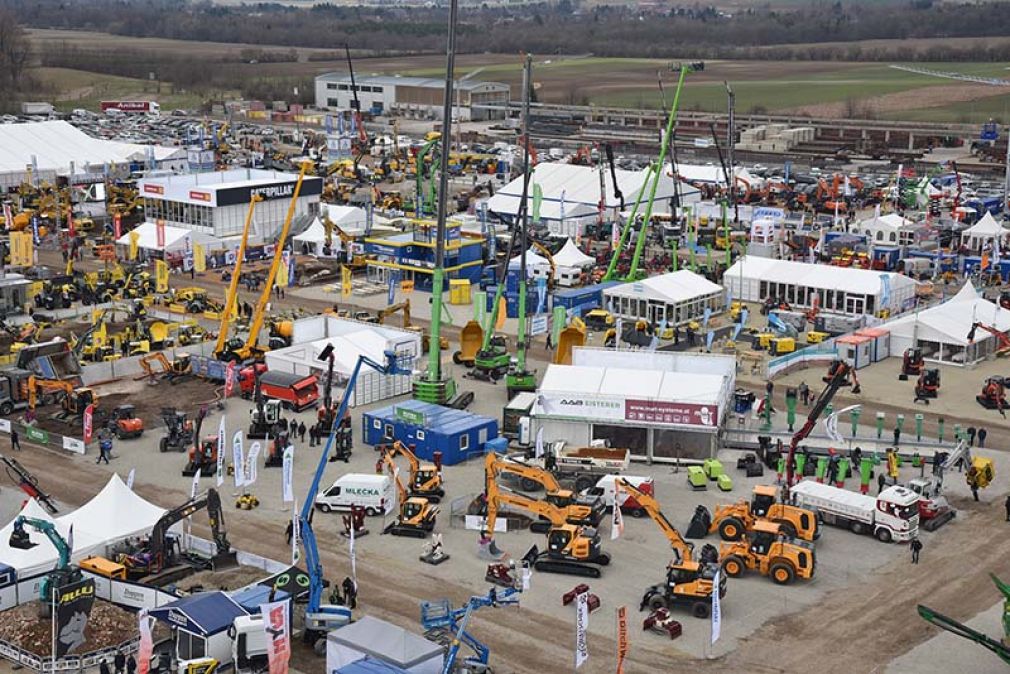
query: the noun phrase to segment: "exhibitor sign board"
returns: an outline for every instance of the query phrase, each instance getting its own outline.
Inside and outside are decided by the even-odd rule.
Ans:
[[[621,421],[625,419],[622,399],[577,394],[547,393],[539,396],[538,413],[549,416],[557,416],[584,419],[588,421],[603,420]]]
[[[718,423],[718,406],[693,403],[680,403],[652,400],[643,400],[627,399],[624,403],[624,417],[627,421],[711,428],[715,428]]]
[[[297,181],[293,178],[289,180],[268,184],[235,187],[216,190],[216,206],[224,206],[242,204],[248,204],[253,196],[262,197],[264,201],[291,199]],[[305,177],[299,195],[302,197],[316,195],[320,195],[322,191],[322,179],[315,177]]]

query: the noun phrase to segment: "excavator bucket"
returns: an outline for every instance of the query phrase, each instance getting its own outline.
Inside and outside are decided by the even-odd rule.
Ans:
[[[499,549],[493,539],[488,540],[480,540],[479,545],[478,554],[479,558],[489,561],[499,561],[506,557],[507,553]]]
[[[553,363],[558,364],[568,365],[572,364],[573,349],[578,346],[584,346],[586,335],[585,330],[574,326],[569,326],[560,332],[557,348],[554,353]]]
[[[481,346],[483,339],[483,330],[480,324],[476,320],[471,320],[462,328],[460,336],[460,350],[453,354],[453,361],[458,364],[465,364],[472,365]]]
[[[706,537],[712,522],[712,516],[709,510],[703,505],[697,506],[693,517],[685,533],[685,538],[698,539]]]
[[[23,528],[15,527],[9,539],[9,543],[10,547],[20,549],[27,550],[36,546],[37,544],[31,541],[29,533]]]

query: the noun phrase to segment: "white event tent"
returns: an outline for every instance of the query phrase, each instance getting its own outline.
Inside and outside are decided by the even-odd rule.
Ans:
[[[998,238],[1003,239],[1010,231],[999,224],[990,212],[986,212],[979,222],[965,230],[961,234],[961,243],[974,253],[980,253],[983,247],[987,244]]]

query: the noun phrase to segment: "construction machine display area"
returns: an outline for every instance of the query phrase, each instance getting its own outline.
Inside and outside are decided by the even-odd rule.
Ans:
[[[348,47],[352,105],[327,132],[284,127],[291,151],[207,118],[192,151],[210,153],[223,171],[108,168],[106,204],[87,202],[80,187],[34,174],[5,197],[0,261],[17,300],[0,320],[0,462],[10,481],[0,488],[0,656],[37,672],[55,669],[37,634],[73,633],[70,614],[127,616],[126,647],[132,654],[151,617],[159,672],[344,672],[358,645],[396,672],[548,672],[568,670],[616,671],[808,671],[846,643],[828,671],[936,671],[925,658],[897,667],[935,636],[918,618],[965,638],[952,647],[1008,661],[993,624],[970,622],[986,609],[974,590],[1002,573],[1010,547],[996,529],[1010,521],[1006,358],[1010,348],[1010,265],[1001,258],[1010,238],[981,183],[949,162],[890,167],[838,161],[744,166],[734,154],[757,130],[710,127],[696,151],[711,149],[718,163],[704,166],[678,136],[688,91],[707,77],[704,62],[678,63],[659,75],[662,133],[656,154],[603,137],[596,146],[546,147],[535,56],[516,58],[513,76],[522,83],[503,141],[457,129],[456,0],[450,4],[443,125],[388,137],[384,110],[362,111]],[[108,638],[81,641],[105,652],[58,650],[57,671],[89,670],[115,654]],[[231,166],[237,144],[258,148],[260,166]],[[397,665],[389,643],[406,644],[424,668]],[[354,632],[382,624],[368,649]],[[291,661],[278,665],[274,639],[283,639]]]

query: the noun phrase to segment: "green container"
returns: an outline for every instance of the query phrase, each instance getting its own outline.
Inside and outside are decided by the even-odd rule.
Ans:
[[[849,459],[845,457],[839,460],[838,480],[844,483],[850,476],[850,470],[851,464]]]
[[[801,477],[804,473],[805,464],[807,459],[806,455],[801,453],[795,454],[796,467],[797,475]]]
[[[722,491],[731,491],[733,487],[732,479],[727,474],[722,474],[718,476],[717,484],[718,488]]]
[[[708,479],[713,481],[717,480],[720,476],[725,474],[721,462],[716,459],[708,459],[703,462],[703,470]]]
[[[706,474],[701,466],[689,466],[687,478],[688,480],[689,486],[696,490],[702,490],[707,489],[707,484],[708,480]]]

